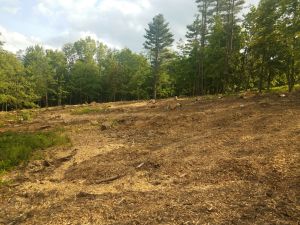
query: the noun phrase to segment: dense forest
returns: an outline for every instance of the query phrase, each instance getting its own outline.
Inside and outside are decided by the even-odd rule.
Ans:
[[[40,106],[42,107],[84,103],[159,98],[174,96],[190,96],[223,93],[231,93],[249,89],[258,91],[269,90],[273,87],[288,85],[290,92],[300,79],[300,2],[296,0],[262,0],[257,7],[252,7],[247,14],[242,16],[242,11],[245,5],[244,0],[196,0],[195,7],[199,7],[193,23],[187,26],[186,41],[179,40],[176,44],[170,29],[170,25],[161,14],[154,17],[145,30],[144,54],[138,54],[126,48],[121,50],[113,49],[89,37],[72,43],[65,44],[61,50],[49,50],[37,45],[29,47],[24,51],[13,54],[3,49],[4,43],[0,43],[0,110],[8,110]]]

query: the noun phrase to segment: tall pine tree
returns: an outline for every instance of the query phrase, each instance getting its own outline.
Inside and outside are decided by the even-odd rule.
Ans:
[[[160,72],[161,66],[164,61],[166,57],[167,48],[171,46],[174,41],[173,35],[170,31],[169,27],[169,23],[166,22],[163,15],[159,14],[153,18],[152,22],[148,24],[148,29],[146,29],[146,35],[144,36],[146,40],[144,44],[144,48],[149,51],[150,59],[152,67],[153,75],[153,98],[156,99],[157,97],[157,90],[160,79]]]

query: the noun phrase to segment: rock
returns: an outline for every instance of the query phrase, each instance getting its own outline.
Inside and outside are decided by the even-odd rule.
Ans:
[[[156,180],[151,183],[155,186],[161,185],[162,182],[157,180]]]
[[[240,108],[244,108],[246,106],[242,104],[241,106],[240,104]]]
[[[51,116],[50,119],[50,120],[54,120],[61,119],[63,117],[60,115],[53,115],[55,116]]]
[[[88,105],[92,106],[96,106],[98,104],[96,102],[92,102]]]
[[[285,98],[287,96],[285,94],[281,94],[279,95],[281,98]]]
[[[175,110],[182,107],[183,106],[179,103],[175,103],[177,104],[171,104],[167,106],[167,110]]]
[[[90,124],[93,126],[95,126],[99,124],[98,121],[94,120],[89,122],[91,123]]]
[[[112,128],[112,123],[110,122],[105,122],[103,123],[102,123],[100,128],[101,128],[102,131],[107,130]]]
[[[50,167],[51,165],[51,163],[49,161],[45,160],[43,160],[42,165],[45,167]]]
[[[156,100],[154,99],[153,99],[148,102],[151,104],[156,104]]]

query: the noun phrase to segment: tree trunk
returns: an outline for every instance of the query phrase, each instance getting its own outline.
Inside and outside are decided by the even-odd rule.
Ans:
[[[196,93],[198,96],[201,95],[201,86],[202,70],[202,57],[200,52],[199,54],[199,58],[198,63],[197,67],[198,65],[197,71],[196,86]]]
[[[269,67],[267,70],[268,78],[267,83],[267,87],[268,93],[270,91],[271,81],[271,75]]]
[[[294,52],[295,50],[296,38],[293,38],[292,52],[291,61],[291,69],[289,85],[289,92],[292,92],[293,89],[295,84],[295,56]]]
[[[292,74],[290,70],[290,68],[287,73],[288,88],[289,92],[292,92],[293,88],[293,81]]]
[[[204,72],[204,53],[202,53],[201,68],[201,76],[202,74],[201,79],[201,84],[200,89],[201,95],[204,95],[204,75],[205,77]]]
[[[290,87],[289,92],[292,92],[294,88],[295,82],[295,68],[294,57],[292,60],[292,69],[290,77],[291,81],[291,83]]]
[[[46,92],[45,101],[45,105],[47,109],[48,107],[48,92]]]
[[[159,50],[156,50],[155,53],[154,71],[154,75],[153,88],[153,99],[157,100],[157,87],[159,79]]]
[[[202,13],[202,24],[201,37],[200,56],[200,73],[199,82],[200,90],[199,94],[202,95],[204,94],[204,79],[205,75],[204,73],[205,69],[204,62],[205,56],[204,51],[206,44],[206,39],[207,23],[207,19],[208,1],[206,0],[204,0],[203,4]]]
[[[156,101],[157,97],[157,85],[155,81],[154,86],[153,99],[155,99]]]
[[[263,85],[263,80],[264,66],[263,67],[262,65],[261,70],[259,77],[259,88],[258,86],[259,90],[259,93],[262,93]]]
[[[235,20],[234,16],[235,0],[232,1],[231,16],[231,26],[230,41],[230,53],[233,49],[233,45],[234,33],[234,18]]]
[[[61,106],[62,102],[62,93],[61,92],[63,91],[59,90],[58,101],[58,106]]]

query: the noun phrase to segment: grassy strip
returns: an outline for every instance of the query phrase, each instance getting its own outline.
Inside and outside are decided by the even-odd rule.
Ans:
[[[278,87],[272,87],[269,91],[267,90],[264,91],[264,93],[284,93],[288,92],[288,86],[280,86]],[[300,84],[295,84],[294,89],[294,91],[296,91],[300,90]]]
[[[0,134],[0,170],[7,170],[11,168],[29,160],[35,150],[44,149],[54,146],[63,145],[69,143],[68,137],[57,131],[51,131],[47,132],[23,133],[7,132]]]
[[[22,111],[8,112],[0,112],[0,127],[5,127],[6,124],[11,123],[20,123],[24,121],[29,121],[35,118],[37,113],[30,110],[20,110]]]
[[[84,108],[79,108],[72,111],[71,114],[72,115],[78,115],[93,114],[101,113],[105,112],[105,109],[101,108],[97,108],[83,107]]]

